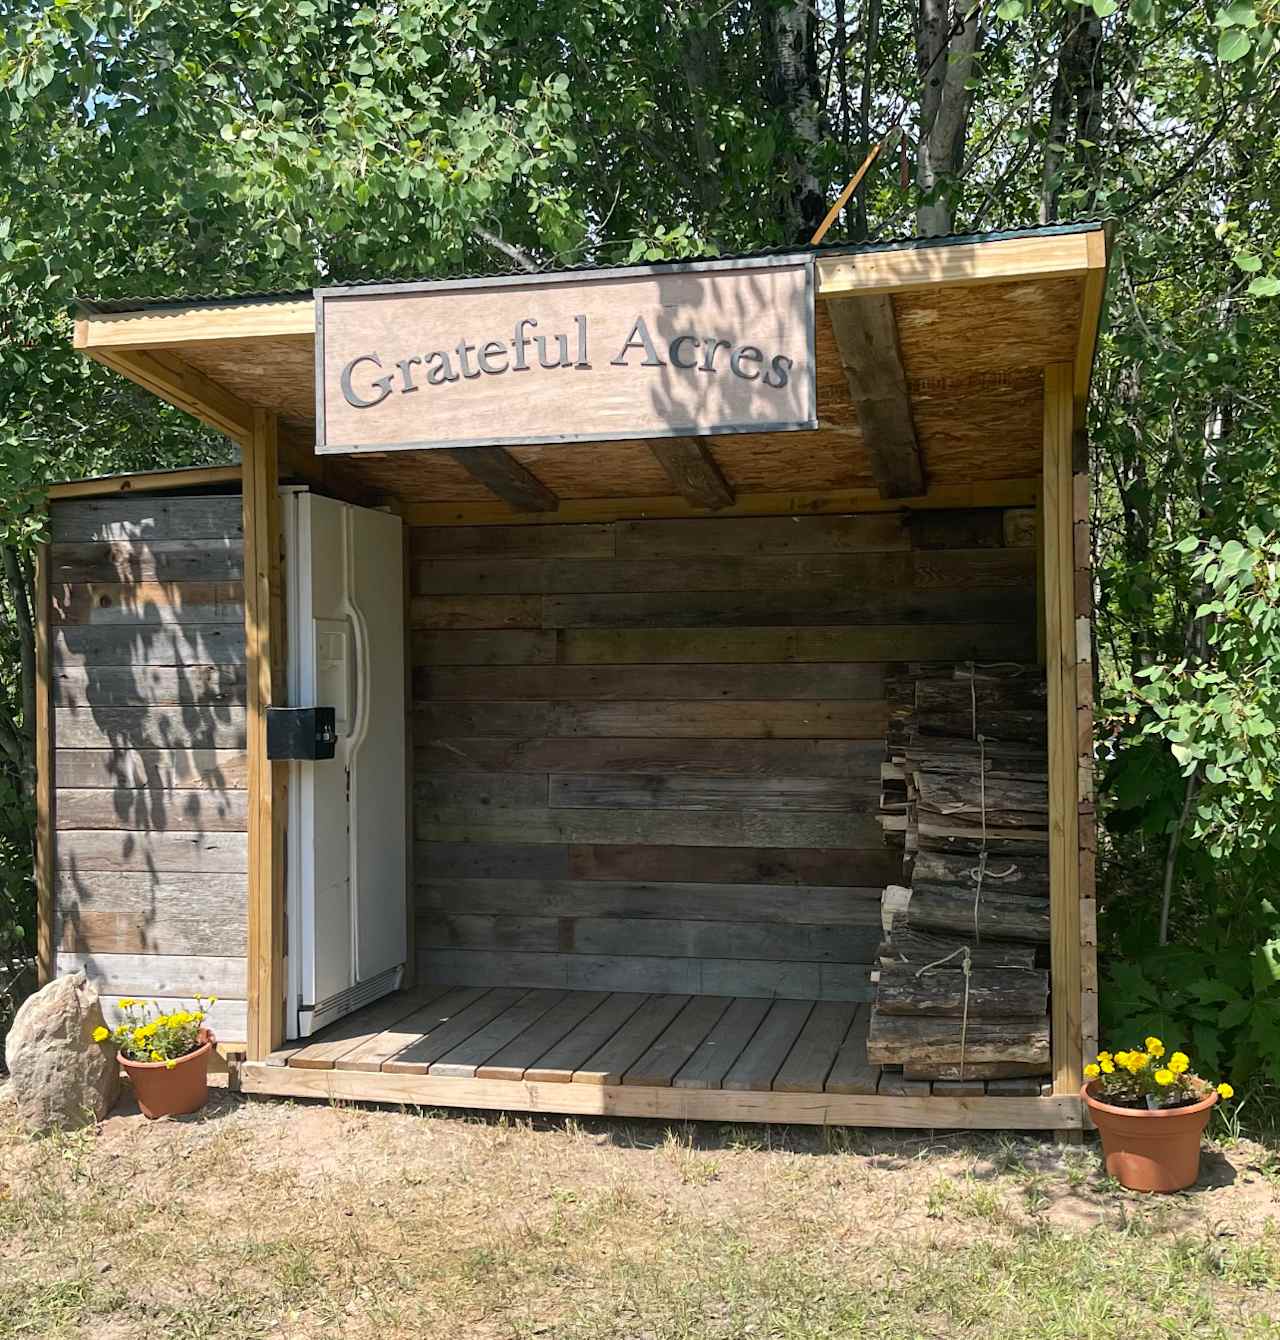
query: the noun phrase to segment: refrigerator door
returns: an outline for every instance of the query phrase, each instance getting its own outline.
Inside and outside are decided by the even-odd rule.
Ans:
[[[292,489],[282,496],[286,554],[290,705],[334,707],[338,734],[334,759],[290,764],[287,885],[288,919],[289,1037],[305,1037],[332,1020],[398,986],[406,956],[406,772],[402,540],[399,518]]]

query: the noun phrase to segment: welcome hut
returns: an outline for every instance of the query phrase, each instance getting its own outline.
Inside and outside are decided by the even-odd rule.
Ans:
[[[40,568],[39,957],[44,976],[86,968],[106,999],[218,997],[213,1021],[243,1091],[518,1111],[925,1127],[1080,1129],[1081,1058],[1096,1036],[1086,404],[1108,259],[1104,228],[1085,224],[654,265],[177,301],[86,302],[74,326],[77,349],[235,440],[242,464],[81,481],[53,487]]]

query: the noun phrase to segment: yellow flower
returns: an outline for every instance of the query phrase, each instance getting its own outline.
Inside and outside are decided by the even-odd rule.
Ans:
[[[136,1004],[137,1002],[131,998],[124,998],[119,1001],[119,1008],[128,1008]]]
[[[151,1062],[159,1062],[164,1059],[158,1051],[152,1050],[150,1056]]]
[[[1217,1085],[1217,1092],[1222,1099],[1231,1099],[1234,1095],[1234,1088],[1228,1083],[1224,1082]]]
[[[1147,1053],[1136,1052],[1131,1054],[1132,1068],[1133,1072],[1135,1073],[1146,1068],[1151,1058]]]
[[[171,1069],[175,1068],[176,1064],[176,1060],[171,1058],[171,1059],[166,1060],[165,1064],[167,1069]]]
[[[1160,1039],[1154,1036],[1150,1036],[1145,1039],[1146,1050],[1152,1056],[1158,1058],[1162,1057],[1165,1053],[1165,1049],[1164,1045]]]
[[[94,1041],[98,1043],[104,1042],[110,1035],[109,1031],[105,1026],[100,1026],[94,1029],[92,1036]]]
[[[1084,1076],[1091,1079],[1096,1078],[1101,1074],[1101,1067],[1097,1064],[1089,1064],[1084,1067]]]
[[[211,1007],[217,1003],[217,996],[207,998],[207,1005]]]
[[[1175,1051],[1168,1062],[1168,1067],[1176,1076],[1186,1072],[1189,1066],[1189,1058],[1183,1052]]]
[[[1103,1073],[1108,1075],[1114,1073],[1115,1067],[1114,1063],[1110,1058],[1100,1063],[1100,1068]]]
[[[1166,1068],[1156,1069],[1153,1077],[1158,1085],[1167,1086],[1173,1083],[1175,1077],[1172,1071]]]
[[[1104,1051],[1098,1054],[1097,1061],[1100,1065],[1113,1060],[1112,1052]]]

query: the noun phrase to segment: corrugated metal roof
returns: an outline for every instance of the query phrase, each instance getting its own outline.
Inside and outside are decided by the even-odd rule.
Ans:
[[[866,243],[826,243],[815,246],[778,246],[717,255],[671,258],[675,263],[690,264],[715,260],[743,260],[782,255],[842,255],[928,248],[1038,236],[1062,235],[1097,230],[1103,226],[1099,220],[1088,220],[977,233],[961,233],[930,237],[906,237]],[[79,298],[76,305],[82,315],[124,314],[148,310],[209,304],[244,305],[271,301],[308,300],[313,296],[313,288],[236,293],[194,294],[160,297],[132,297],[106,300]],[[413,283],[504,276],[518,277],[530,273],[514,265],[478,271],[444,270],[428,275],[384,276],[347,279],[325,276],[318,286],[329,288],[395,283]],[[549,267],[537,273],[568,273],[632,268],[637,262],[606,264],[586,262],[577,265]]]

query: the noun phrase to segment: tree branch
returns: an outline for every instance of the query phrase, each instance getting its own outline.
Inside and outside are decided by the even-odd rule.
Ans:
[[[537,273],[541,268],[526,251],[512,243],[508,242],[484,226],[473,224],[473,232],[483,242],[504,254],[521,268],[530,273]]]

